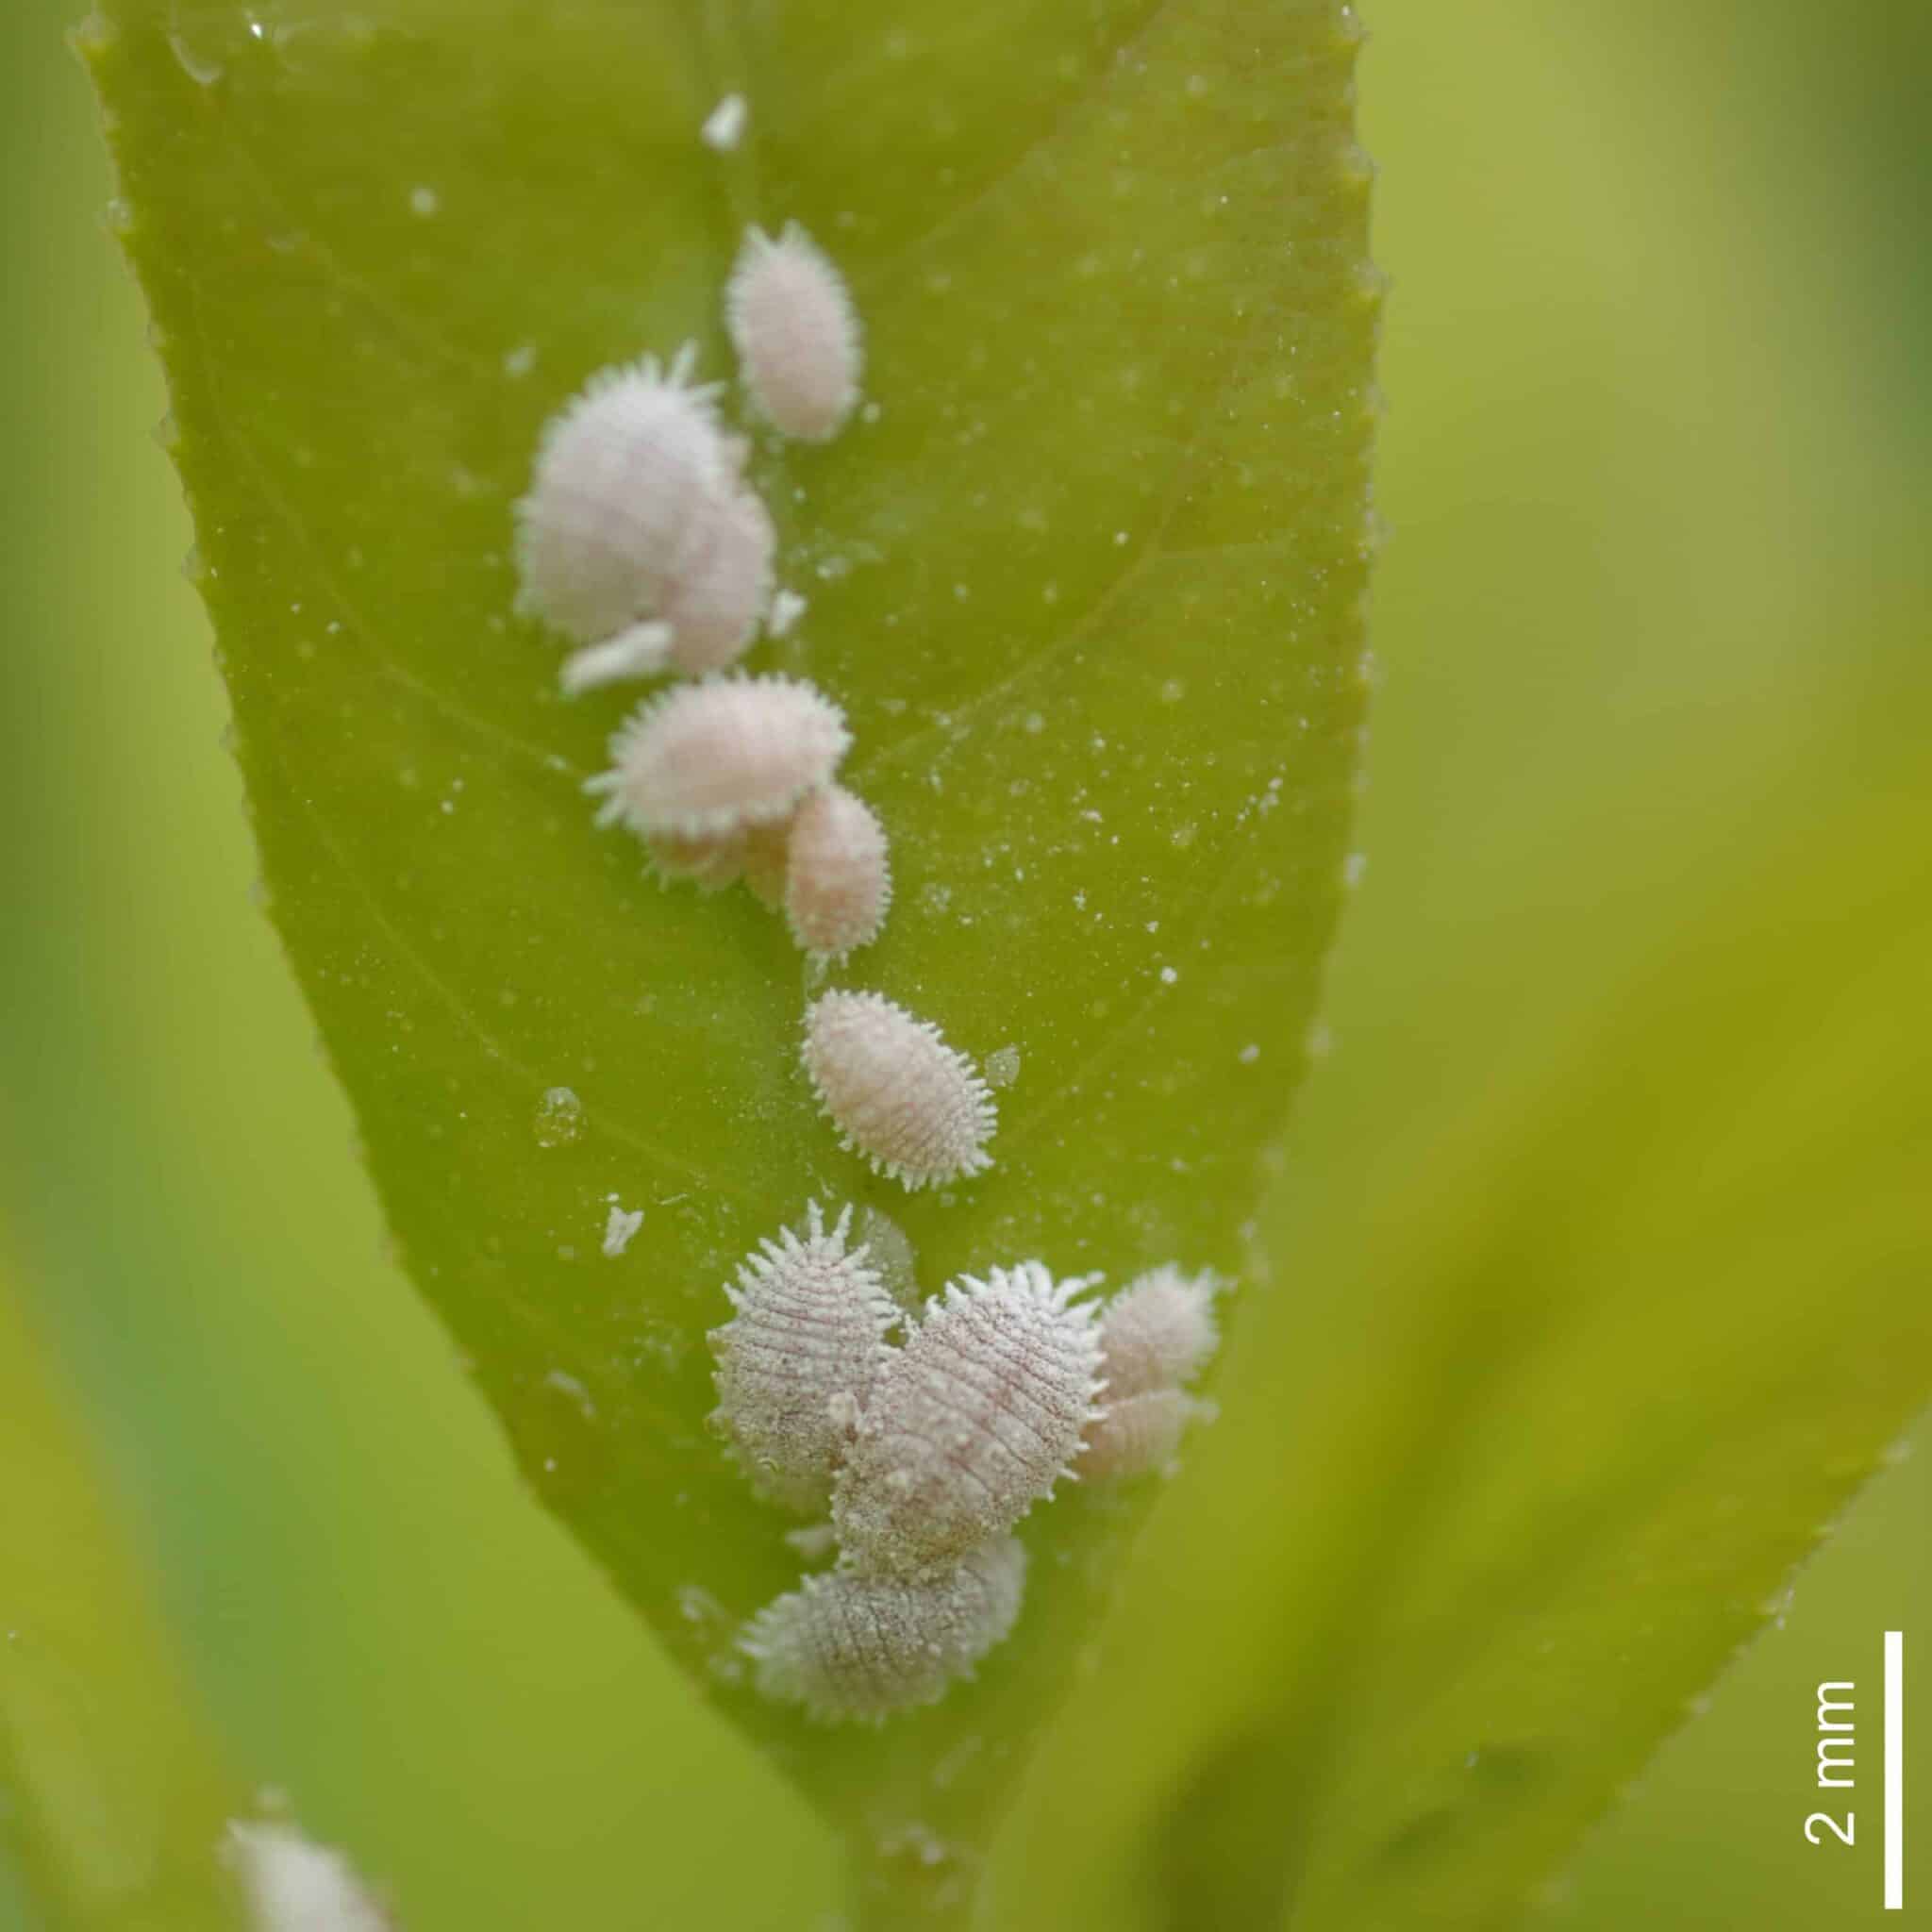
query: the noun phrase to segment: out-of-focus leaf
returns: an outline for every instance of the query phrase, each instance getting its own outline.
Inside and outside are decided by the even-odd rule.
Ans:
[[[0,1282],[0,1843],[16,1886],[42,1924],[68,1932],[218,1932],[242,1923],[218,1857],[225,1824],[243,1811],[243,1797],[200,1712],[154,1609],[113,1500],[103,1491],[64,1391],[10,1291]],[[0,1870],[0,1915],[8,1901],[8,1874]]]
[[[1158,1553],[1182,1570],[1166,1620],[1189,1664],[1118,1724],[1167,1726],[1180,1769],[1121,1804],[1114,1896],[1087,1903],[1125,1926],[1504,1925],[1773,1608],[1787,1576],[1932,1391],[1932,1050],[1924,1021],[1932,966],[1932,905],[1901,856],[1932,834],[1924,770],[1890,776],[1875,756],[1854,803],[1752,855],[1559,1058],[1378,1177],[1389,1205],[1350,1248],[1312,1257],[1340,1273],[1299,1272],[1250,1317],[1261,1332],[1230,1378],[1227,1421],[1190,1474],[1191,1513],[1167,1524]],[[1092,1712],[1063,1746],[1106,1761],[1109,1720]],[[1295,1214],[1285,1203],[1270,1224],[1280,1253],[1291,1257]]]
[[[1037,1535],[1034,1591],[1018,1636],[971,1690],[877,1736],[812,1731],[753,1698],[728,1649],[737,1620],[797,1575],[779,1533],[706,1436],[708,1328],[734,1259],[815,1195],[860,1200],[903,1228],[928,1291],[960,1269],[1029,1254],[1120,1277],[1168,1256],[1231,1268],[1295,1076],[1337,902],[1359,725],[1370,359],[1379,291],[1365,264],[1366,167],[1351,140],[1354,11],[1342,4],[943,8],[924,0],[826,10],[387,0],[348,9],[113,0],[85,37],[123,174],[125,234],[155,311],[275,915],[352,1099],[406,1263],[455,1331],[535,1484],[685,1657],[863,1842],[896,1844],[944,1886],[1011,1782],[1020,1737],[1055,1697],[1141,1497],[1062,1500]],[[875,415],[825,451],[763,451],[754,469],[782,524],[781,576],[811,598],[802,629],[755,660],[808,674],[848,705],[858,737],[849,774],[892,831],[900,904],[855,975],[934,1017],[969,1050],[1018,1049],[991,1176],[953,1195],[909,1201],[836,1152],[793,1064],[802,974],[784,934],[748,900],[659,893],[623,837],[592,834],[578,790],[624,701],[558,702],[553,652],[509,618],[508,515],[541,420],[594,366],[694,338],[720,372],[718,291],[742,223],[802,219],[844,264],[866,321]],[[728,88],[748,96],[751,133],[728,158],[700,145],[698,125]],[[646,1217],[621,1258],[598,1252],[612,1200]],[[580,1096],[575,1138],[539,1131],[548,1089]]]

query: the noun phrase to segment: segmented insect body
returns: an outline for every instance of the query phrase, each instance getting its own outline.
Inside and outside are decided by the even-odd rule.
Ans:
[[[668,656],[671,666],[692,676],[722,669],[741,656],[754,641],[771,597],[775,534],[770,515],[755,492],[741,485],[725,491],[692,525],[686,549],[667,589],[663,615],[672,634]]]
[[[748,229],[725,291],[726,327],[740,358],[749,396],[757,410],[787,436],[816,441],[828,440],[843,425],[858,399],[862,346],[860,326],[842,275],[801,226],[791,222],[775,240],[756,228]]]
[[[1118,1401],[1104,1398],[1104,1407],[1086,1431],[1074,1470],[1082,1476],[1124,1477],[1172,1466],[1189,1424],[1208,1411],[1209,1407],[1175,1388],[1152,1389]]]
[[[725,1291],[736,1313],[710,1336],[716,1355],[717,1418],[757,1485],[774,1500],[803,1510],[824,1507],[834,1467],[891,1353],[886,1337],[903,1319],[863,1246],[848,1247],[852,1210],[848,1206],[828,1232],[813,1202],[803,1237],[787,1228],[741,1265],[736,1286]]]
[[[822,1109],[840,1130],[842,1144],[863,1156],[877,1172],[914,1191],[981,1172],[992,1163],[985,1149],[998,1120],[991,1092],[966,1058],[948,1046],[939,1029],[875,992],[830,991],[816,1000],[807,1013],[803,1059]]]
[[[1212,1299],[1222,1284],[1210,1272],[1187,1276],[1175,1264],[1165,1264],[1139,1277],[1108,1301],[1102,1314],[1100,1327],[1104,1374],[1110,1402],[1155,1389],[1177,1387],[1192,1379],[1211,1357],[1220,1341]]]
[[[850,735],[840,708],[809,684],[777,675],[726,676],[675,687],[641,704],[610,740],[611,770],[588,782],[586,790],[606,795],[598,824],[622,823],[643,838],[666,833],[695,839],[786,819],[807,793],[828,781],[850,743]]]
[[[1104,1392],[1101,1411],[1088,1427],[1077,1468],[1083,1475],[1127,1477],[1172,1464],[1188,1424],[1208,1408],[1182,1391],[1213,1356],[1219,1338],[1212,1299],[1223,1284],[1209,1272],[1190,1275],[1169,1263],[1140,1276],[1106,1305],[1099,1326]]]
[[[722,891],[737,881],[744,872],[749,834],[743,827],[727,832],[692,837],[668,833],[652,835],[645,842],[655,868],[665,880],[692,883],[707,893]]]
[[[798,1590],[780,1597],[751,1620],[741,1647],[757,1661],[757,1685],[768,1697],[802,1706],[823,1721],[880,1720],[902,1709],[932,1703],[1010,1632],[1024,1598],[1025,1557],[1018,1542],[1008,1538],[970,1552],[955,1565],[920,1578],[868,1574],[843,1568],[806,1578]]]
[[[257,1932],[391,1932],[391,1921],[369,1894],[343,1854],[314,1842],[291,1826],[276,1823],[237,1821],[229,1824],[222,1856],[238,1875]]]
[[[792,935],[801,948],[822,958],[838,958],[872,941],[879,933],[891,903],[891,883],[886,834],[874,812],[848,790],[833,784],[808,796],[793,819],[790,832],[784,904]]]
[[[957,1560],[974,1546],[1005,1534],[1068,1473],[1084,1430],[1095,1416],[1101,1357],[1094,1308],[1073,1298],[1091,1283],[1083,1277],[1058,1284],[1041,1263],[1029,1262],[955,1282],[932,1303],[904,1346],[891,1356],[833,1484],[833,1520],[845,1558],[858,1569],[907,1574]]]
[[[545,426],[530,490],[516,507],[516,557],[520,577],[519,608],[584,643],[599,644],[657,615],[694,521],[731,482],[731,456],[714,413],[714,387],[693,388],[689,382],[693,352],[687,347],[665,374],[654,358],[601,373]]]

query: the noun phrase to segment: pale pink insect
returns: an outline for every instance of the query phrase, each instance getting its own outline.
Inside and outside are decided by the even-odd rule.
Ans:
[[[726,327],[739,355],[749,397],[756,409],[785,435],[813,441],[828,441],[842,426],[857,402],[862,356],[861,330],[845,282],[835,266],[800,225],[790,222],[775,240],[756,227],[748,229],[725,291]]]
[[[732,480],[731,457],[715,413],[716,386],[691,386],[694,350],[687,345],[665,373],[655,358],[602,372],[544,427],[529,491],[516,506],[516,559],[520,577],[519,608],[587,644],[604,644],[656,618],[694,522]]]
[[[1100,1348],[1094,1306],[1074,1300],[1093,1278],[1058,1281],[1038,1261],[954,1282],[931,1302],[905,1345],[890,1357],[833,1483],[833,1521],[845,1559],[859,1569],[905,1574],[957,1560],[968,1550],[1009,1530],[1069,1473],[1084,1430],[1095,1417],[1100,1380]]]
[[[586,783],[586,791],[606,795],[598,824],[622,823],[641,837],[667,833],[693,839],[787,819],[805,794],[828,781],[851,741],[841,710],[811,685],[774,675],[757,677],[727,676],[675,687],[640,706],[608,742],[613,768]]]
[[[717,1357],[718,1422],[731,1440],[757,1485],[775,1501],[803,1509],[824,1508],[835,1465],[891,1352],[886,1338],[903,1318],[863,1247],[847,1245],[853,1211],[848,1206],[828,1232],[814,1201],[803,1237],[787,1228],[744,1261],[727,1295],[736,1313],[710,1336]]]
[[[1010,1632],[1023,1604],[1025,1554],[1010,1537],[968,1553],[955,1564],[920,1578],[868,1574],[845,1567],[805,1578],[800,1588],[769,1604],[749,1624],[740,1645],[756,1662],[758,1690],[773,1700],[799,1704],[820,1721],[881,1721],[898,1711],[935,1702]]]
[[[801,948],[820,958],[837,959],[877,938],[891,902],[891,881],[886,834],[877,817],[860,798],[834,784],[808,796],[793,819],[790,831],[785,890],[785,908],[792,936]]]
[[[842,1144],[911,1191],[977,1174],[992,1164],[985,1149],[998,1120],[991,1092],[967,1058],[947,1044],[937,1026],[915,1016],[879,993],[836,991],[822,995],[808,1010],[802,1058],[822,1109],[840,1130]]]
[[[1104,1392],[1102,1410],[1088,1428],[1077,1468],[1083,1474],[1127,1477],[1172,1464],[1189,1423],[1208,1410],[1181,1389],[1206,1366],[1220,1341],[1212,1300],[1224,1285],[1208,1271],[1191,1275],[1168,1263],[1139,1277],[1106,1305],[1099,1323]]]
[[[1190,1423],[1211,1412],[1210,1406],[1176,1389],[1159,1387],[1116,1401],[1105,1397],[1102,1411],[1088,1427],[1074,1468],[1082,1477],[1120,1478],[1171,1468]]]

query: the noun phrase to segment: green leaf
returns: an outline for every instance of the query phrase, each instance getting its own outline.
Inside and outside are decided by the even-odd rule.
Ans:
[[[224,1877],[218,1857],[226,1824],[250,1806],[196,1702],[141,1573],[118,1500],[105,1491],[67,1392],[8,1285],[0,1280],[0,1913],[11,1910],[10,1889],[51,1932],[216,1932],[240,1925],[239,1904]]]
[[[1294,1085],[1338,904],[1362,706],[1371,358],[1380,289],[1365,259],[1367,166],[1351,140],[1354,12],[1342,4],[860,5],[835,9],[427,0],[258,10],[113,0],[84,36],[122,175],[121,225],[153,308],[274,915],[348,1091],[401,1255],[508,1426],[530,1480],[674,1647],[860,1841],[970,1852],[1010,1787],[1025,1736],[1058,1695],[1146,1490],[1064,1497],[1029,1525],[1035,1581],[1019,1633],[966,1690],[878,1734],[820,1732],[757,1700],[729,1650],[737,1621],[797,1577],[780,1532],[708,1437],[709,1328],[735,1259],[814,1197],[858,1200],[907,1236],[922,1285],[1026,1254],[1118,1279],[1168,1257],[1240,1271],[1259,1172]],[[761,450],[753,471],[781,524],[781,579],[810,598],[800,630],[752,661],[808,674],[848,707],[858,741],[847,773],[891,829],[900,898],[886,935],[849,976],[910,1004],[974,1055],[1018,1050],[990,1176],[940,1198],[908,1198],[839,1153],[794,1064],[806,976],[781,929],[747,899],[658,891],[622,834],[593,834],[580,790],[625,701],[559,702],[553,648],[510,618],[509,517],[541,423],[594,367],[694,339],[720,375],[719,289],[743,224],[796,218],[841,260],[868,329],[870,419],[825,450]],[[728,89],[751,103],[745,145],[721,158],[696,130]],[[599,1253],[611,1200],[646,1217],[623,1257]],[[544,1130],[545,1093],[567,1086],[582,1104],[574,1137]]]
[[[1791,1572],[1932,1393],[1932,1200],[1924,1185],[1932,1101],[1923,999],[1932,963],[1932,907],[1898,855],[1923,842],[1932,813],[1918,746],[1887,776],[1869,721],[1860,724],[1857,802],[1764,847],[1669,929],[1669,948],[1574,1031],[1569,1052],[1489,1097],[1483,1113],[1374,1175],[1374,1191],[1402,1208],[1298,1274],[1295,1292],[1258,1307],[1218,1440],[1191,1471],[1188,1502],[1157,1542],[1178,1579],[1156,1633],[1136,1633],[1122,1660],[1189,1642],[1185,1689],[1158,1687],[1133,1724],[1166,1724],[1185,1770],[1098,1794],[1122,1896],[1094,1905],[1092,1864],[1037,1832],[1024,1869],[1122,1926],[1507,1925],[1739,1647],[1778,1609]],[[1039,1770],[1118,1762],[1113,1713],[1081,1711]],[[1301,1214],[1285,1200],[1273,1217],[1284,1251]]]

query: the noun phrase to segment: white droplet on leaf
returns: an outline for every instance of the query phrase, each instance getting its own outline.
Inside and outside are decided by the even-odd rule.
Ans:
[[[700,137],[706,145],[720,153],[730,152],[740,144],[748,118],[748,107],[742,95],[729,92],[720,100],[701,126]]]

